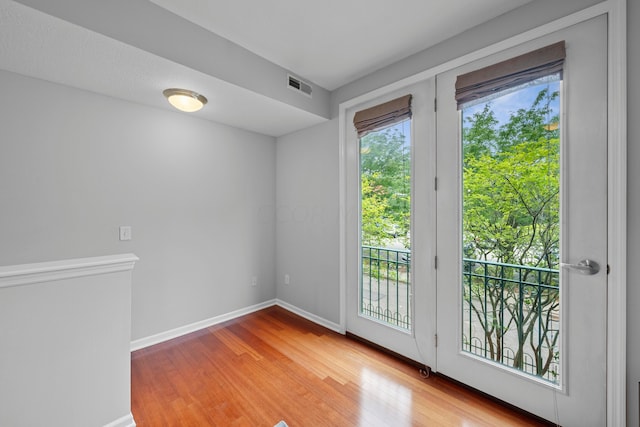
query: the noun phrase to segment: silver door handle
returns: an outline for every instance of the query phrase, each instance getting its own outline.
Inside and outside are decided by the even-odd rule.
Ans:
[[[564,263],[560,263],[561,267],[570,269],[586,275],[592,275],[596,274],[600,271],[600,267],[598,263],[589,259],[585,259],[580,261],[576,264]]]

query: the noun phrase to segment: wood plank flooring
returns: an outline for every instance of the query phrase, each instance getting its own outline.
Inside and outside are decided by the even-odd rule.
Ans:
[[[535,426],[545,424],[508,409],[437,375],[424,379],[416,368],[358,342],[328,330],[278,307],[271,307],[252,314],[132,353],[132,412],[138,426],[273,426],[282,419],[291,427],[353,426],[382,427],[427,426]]]

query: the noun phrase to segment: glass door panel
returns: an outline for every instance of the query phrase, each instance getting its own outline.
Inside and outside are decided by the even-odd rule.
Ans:
[[[462,321],[461,348],[465,351],[556,384],[560,383],[560,321],[561,315],[559,261],[560,249],[560,74],[556,73],[463,106],[461,110],[462,176]]]
[[[435,273],[435,167],[435,114],[433,108],[435,80],[429,79],[391,92],[348,109],[346,117],[344,154],[345,162],[345,182],[344,263],[345,315],[346,331],[428,366],[435,366]],[[411,94],[411,117],[359,137],[353,123],[356,113]]]
[[[606,425],[606,320],[607,276],[604,267],[590,275],[581,261],[607,263],[607,17],[601,16],[438,75],[437,154],[438,181],[437,202],[438,271],[437,276],[437,371],[559,425]],[[454,96],[457,77],[505,61],[564,40],[567,49],[561,79],[556,75],[459,107]]]
[[[359,139],[360,147],[360,183],[361,201],[360,205],[361,243],[360,314],[396,327],[411,331],[411,271],[410,267],[411,253],[410,237],[411,223],[411,120],[409,119],[385,129],[372,132]]]

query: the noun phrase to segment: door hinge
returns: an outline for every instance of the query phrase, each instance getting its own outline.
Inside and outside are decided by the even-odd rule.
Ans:
[[[438,267],[438,259],[437,254],[434,258],[434,268],[437,269]]]
[[[434,179],[434,191],[437,191],[438,189],[438,179],[436,176]]]
[[[609,275],[611,270],[610,267],[610,266],[611,265],[607,264],[606,274]]]
[[[435,339],[435,347],[438,347],[438,336],[436,333],[434,337]]]
[[[434,112],[437,112],[437,98],[434,98]]]

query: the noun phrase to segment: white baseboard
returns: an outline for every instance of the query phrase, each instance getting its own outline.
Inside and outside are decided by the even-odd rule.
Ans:
[[[179,337],[202,329],[258,311],[276,304],[276,300],[271,300],[262,303],[247,307],[231,312],[200,321],[141,339],[135,340],[131,342],[131,351],[137,350]]]
[[[276,304],[281,307],[317,324],[344,335],[345,332],[343,328],[338,324],[327,320],[321,317],[301,309],[284,301],[277,299]]]
[[[154,335],[136,340],[131,342],[130,349],[134,351],[157,344],[227,321],[276,305],[315,323],[322,326],[339,333],[344,334],[345,332],[339,325],[314,314],[308,312],[279,299],[275,299],[244,308],[187,325]]]
[[[103,427],[136,427],[136,424],[133,417],[132,413],[129,413],[129,414],[118,419],[113,421],[113,422],[107,424]]]

